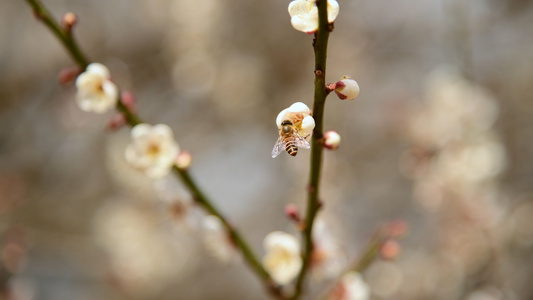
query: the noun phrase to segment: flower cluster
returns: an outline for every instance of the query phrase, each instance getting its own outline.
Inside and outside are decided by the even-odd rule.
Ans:
[[[125,158],[127,162],[150,178],[161,178],[166,176],[174,166],[181,173],[190,166],[193,157],[187,152],[180,152],[180,148],[170,127],[164,124],[153,125],[142,123],[134,126],[131,130],[131,143],[126,147]],[[77,91],[76,100],[79,107],[84,111],[102,114],[114,108],[119,100],[124,114],[112,116],[108,125],[113,130],[132,120],[127,113],[135,113],[134,97],[128,93],[120,96],[118,88],[112,80],[108,68],[100,63],[92,63],[77,78],[76,83]],[[281,285],[288,284],[298,275],[302,267],[301,247],[297,237],[284,232],[276,231],[267,235],[264,240],[265,255],[262,261],[264,267],[269,273],[274,281]],[[315,127],[315,121],[308,106],[301,102],[296,102],[278,114],[276,121],[280,136],[271,155],[275,157],[285,149],[292,156],[296,155],[298,148],[310,148],[309,142]],[[337,276],[345,262],[341,250],[318,225],[312,237],[315,247],[310,262],[314,273],[323,273],[326,277]],[[226,227],[227,222],[214,215],[207,215],[202,218],[202,235],[206,248],[223,261],[230,261],[237,255],[235,241],[231,239]],[[315,33],[320,25],[316,0],[295,0],[290,3],[288,10],[291,17],[291,24],[297,30],[308,33]],[[176,223],[188,224],[190,219],[194,218],[195,201],[188,198],[177,197],[164,188],[161,197]],[[352,274],[342,279],[342,297],[337,299],[368,299],[368,289],[357,275]],[[326,87],[329,92],[335,91],[340,99],[353,100],[359,93],[359,86],[356,81],[348,77],[343,77],[340,81]],[[327,131],[319,141],[323,147],[332,150],[338,149],[340,142],[340,135],[335,131]],[[327,0],[327,20],[330,25],[334,22],[339,12],[339,5],[336,0]],[[66,14],[63,25],[68,32],[75,24],[77,19],[74,14]],[[72,72],[63,76],[67,80]],[[292,214],[296,221],[297,211]]]
[[[500,239],[501,227],[504,222],[504,212],[508,210],[506,198],[499,187],[499,178],[506,165],[505,148],[494,127],[498,114],[497,102],[487,90],[465,78],[458,69],[451,66],[443,66],[431,73],[426,84],[426,92],[422,103],[412,109],[406,123],[407,138],[413,147],[404,155],[400,164],[402,172],[413,181],[413,199],[416,206],[436,220],[438,251],[432,252],[431,256],[410,263],[409,265],[429,265],[433,274],[440,274],[427,281],[436,286],[444,280],[448,282],[445,289],[448,294],[462,291],[462,281],[464,277],[490,264],[492,250],[506,247],[502,244],[505,239]],[[394,256],[395,246],[387,250]],[[405,279],[412,282],[417,277]],[[490,240],[485,237],[499,237]],[[415,273],[423,273],[421,269]],[[443,289],[435,292],[440,293]]]
[[[319,24],[318,9],[315,0],[293,0],[289,5],[288,10],[291,17],[291,24],[296,30],[308,33],[313,33],[317,31]],[[333,23],[335,20],[339,12],[339,5],[336,0],[327,0],[327,7],[328,23]]]

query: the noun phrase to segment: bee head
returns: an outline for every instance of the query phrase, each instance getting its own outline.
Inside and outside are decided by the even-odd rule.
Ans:
[[[289,120],[284,120],[281,124],[282,126],[282,130],[284,133],[288,133],[292,131],[292,127],[293,125],[291,121]]]

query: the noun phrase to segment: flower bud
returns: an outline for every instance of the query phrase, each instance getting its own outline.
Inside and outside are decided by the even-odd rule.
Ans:
[[[63,85],[66,85],[74,81],[78,76],[81,72],[80,68],[76,66],[69,66],[71,67],[66,67],[61,70],[58,75],[58,82]]]
[[[395,240],[391,239],[392,240],[388,240],[383,243],[380,249],[380,254],[383,259],[388,260],[393,260],[397,258],[401,251],[401,247],[399,243]]]
[[[340,135],[335,131],[327,131],[324,135],[324,147],[330,150],[334,150],[338,149],[341,139]]]
[[[294,221],[299,222],[300,220],[300,216],[298,208],[295,204],[291,203],[290,203],[285,206],[285,215],[290,219]]]
[[[135,113],[136,113],[137,109],[135,96],[132,93],[128,91],[123,91],[125,92],[122,92],[120,100],[121,102],[130,112]]]
[[[116,113],[118,114],[113,114],[109,119],[107,124],[107,128],[111,130],[116,130],[120,128],[124,125],[126,124],[126,117],[121,113]]]
[[[400,238],[406,235],[409,229],[409,226],[406,221],[399,219],[400,220],[395,220],[389,223],[388,225],[389,235],[394,238]]]
[[[176,166],[180,169],[188,169],[192,163],[192,155],[190,152],[186,151],[180,151],[176,158]]]
[[[348,76],[344,76],[341,80],[335,83],[335,92],[341,100],[352,100],[356,98],[359,94],[360,90],[360,88],[357,82],[353,79]]]
[[[68,12],[63,16],[62,23],[64,29],[68,32],[70,32],[72,28],[76,25],[78,19],[77,15],[71,12]]]

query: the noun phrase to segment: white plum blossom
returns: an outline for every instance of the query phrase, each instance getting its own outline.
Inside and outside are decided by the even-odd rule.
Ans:
[[[324,135],[324,147],[325,147],[330,150],[334,150],[338,149],[339,146],[341,141],[341,138],[338,132],[334,131],[327,131]]]
[[[366,300],[370,299],[370,288],[368,284],[364,281],[362,277],[358,272],[353,271],[344,275],[338,285],[337,285],[328,299],[331,300]]]
[[[315,121],[311,115],[311,111],[308,106],[301,102],[296,102],[289,107],[281,111],[278,115],[276,119],[276,123],[279,130],[283,121],[287,120],[291,121],[297,130],[300,136],[309,140],[311,136],[313,130],[315,126]]]
[[[293,280],[299,272],[302,265],[299,242],[295,236],[281,231],[275,231],[268,234],[265,238],[263,244],[266,253],[263,259],[263,265],[273,278],[273,280],[282,285],[286,284]]]
[[[344,76],[341,80],[335,83],[335,92],[340,99],[343,100],[352,100],[356,98],[359,94],[360,92],[360,88],[358,84],[355,80],[348,76]]]
[[[165,124],[152,125],[144,124],[139,124],[132,128],[131,133],[132,140],[126,149],[125,156],[126,160],[135,168],[143,172],[148,176],[152,178],[161,178],[169,173],[180,150],[178,145],[174,138],[172,130]]]
[[[296,30],[308,33],[312,33],[317,31],[319,23],[318,8],[315,0],[294,0],[289,4],[288,11],[291,17],[291,24]],[[327,0],[327,7],[328,23],[333,23],[337,16],[339,12],[339,5],[336,0]]]
[[[99,63],[92,63],[86,67],[86,71],[79,75],[76,81],[77,90],[76,99],[78,105],[81,110],[88,112],[92,112],[102,114],[114,108],[117,102],[119,90],[115,83],[110,80],[110,74],[107,67]]]
[[[212,215],[208,215],[203,218],[202,223],[202,236],[204,244],[208,251],[217,259],[224,263],[229,263],[237,258],[237,250],[235,246],[232,242],[221,220],[216,216]]]

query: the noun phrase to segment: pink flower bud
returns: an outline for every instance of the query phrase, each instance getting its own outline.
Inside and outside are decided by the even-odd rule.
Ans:
[[[386,240],[382,245],[380,250],[380,254],[383,259],[388,260],[392,260],[396,259],[399,255],[401,251],[401,245],[395,240]]]
[[[341,139],[340,135],[335,131],[327,131],[324,135],[324,147],[330,150],[334,150],[338,149]]]
[[[77,15],[71,12],[68,12],[63,16],[62,23],[64,29],[68,32],[70,32],[72,28],[76,25],[78,19]]]
[[[120,101],[130,112],[135,113],[137,110],[136,100],[134,94],[128,91],[124,91],[121,95]]]
[[[358,83],[353,79],[348,76],[344,76],[341,80],[335,83],[335,92],[341,100],[352,100],[356,98],[359,94],[360,90]]]
[[[180,169],[185,169],[189,168],[192,163],[192,155],[190,152],[186,151],[180,151],[176,158],[176,166]]]
[[[405,221],[400,219],[401,220],[396,220],[389,223],[388,226],[389,233],[391,237],[397,238],[402,237],[406,235],[409,229],[409,225]]]
[[[301,218],[300,217],[299,211],[297,205],[293,204],[294,203],[290,203],[285,206],[285,215],[290,219],[294,221],[299,222]]]
[[[61,70],[58,75],[58,82],[63,85],[66,85],[74,81],[78,76],[81,72],[80,68],[76,66],[69,66],[71,67],[66,67]]]

